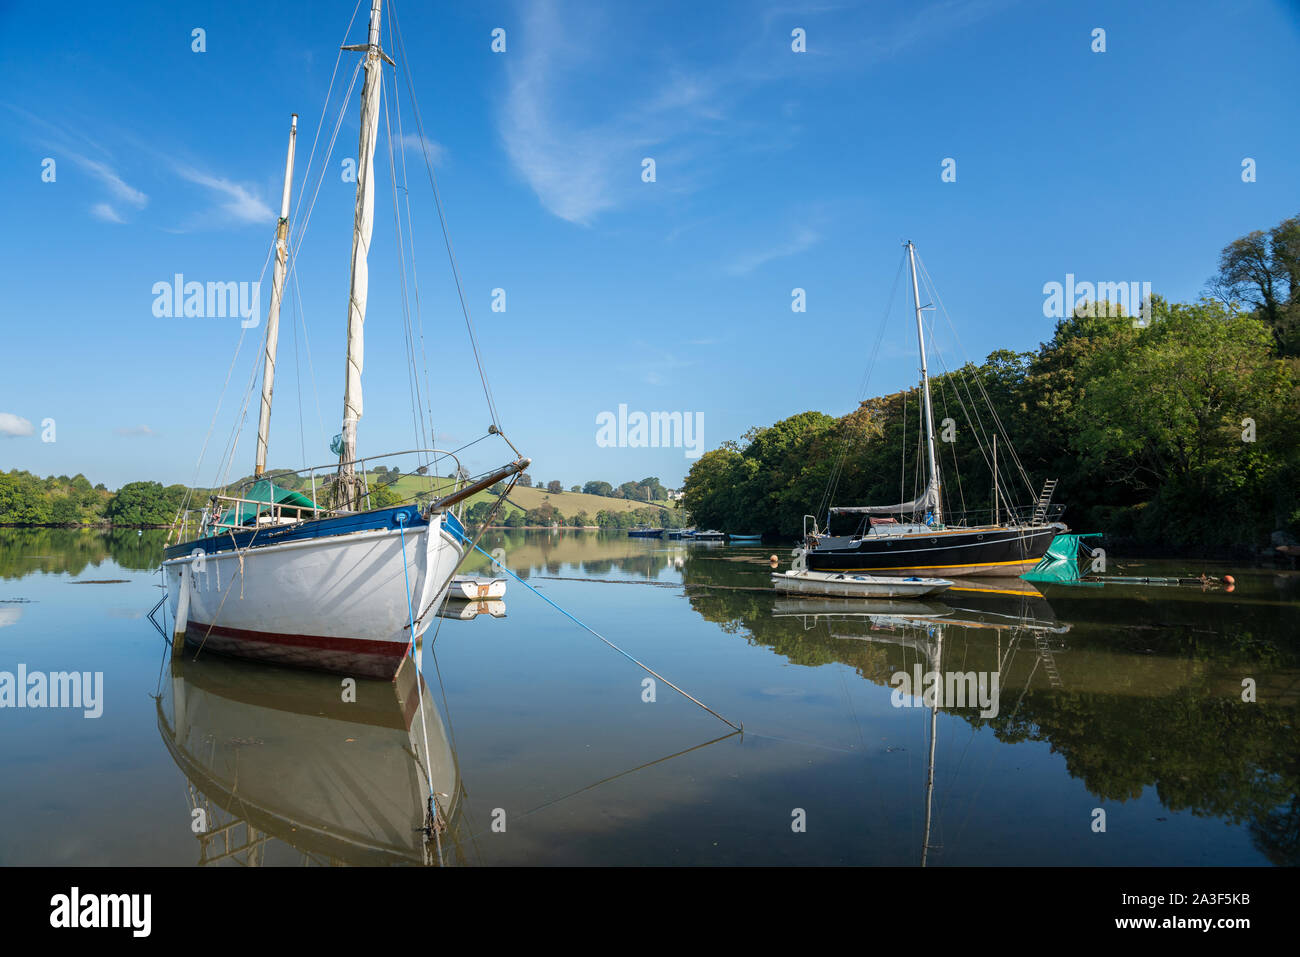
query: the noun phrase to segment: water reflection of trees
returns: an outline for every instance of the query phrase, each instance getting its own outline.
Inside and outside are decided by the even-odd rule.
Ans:
[[[17,579],[36,572],[80,576],[89,568],[97,567],[110,560],[122,568],[134,571],[147,571],[157,567],[161,560],[166,530],[145,529],[141,534],[135,529],[0,528],[0,579]]]
[[[590,577],[602,577],[616,572],[635,577],[657,580],[673,564],[676,550],[663,548],[661,543],[629,538],[623,532],[596,532],[588,530],[493,530],[484,533],[478,547],[491,554],[497,549],[504,549],[506,567],[523,578],[539,574],[551,575],[578,574]],[[489,560],[477,552],[467,558],[464,568],[469,573],[487,574],[491,572]]]
[[[1300,750],[1295,747],[1296,704],[1300,702],[1300,655],[1275,604],[1225,601],[1224,596],[1115,590],[1103,600],[1082,590],[1048,589],[1042,599],[946,593],[932,615],[919,614],[913,620],[860,614],[787,616],[800,599],[779,599],[765,589],[767,574],[764,568],[705,557],[687,561],[683,570],[691,607],[720,628],[803,666],[842,663],[885,690],[891,675],[925,661],[918,647],[939,628],[957,670],[1000,673],[999,715],[982,719],[975,709],[942,709],[975,727],[987,725],[1000,742],[1046,741],[1070,771],[1099,800],[1125,802],[1153,787],[1164,807],[1247,827],[1256,848],[1275,864],[1300,864]],[[1241,701],[1241,680],[1249,676],[1259,683],[1259,703]],[[1050,679],[1043,657],[1050,657],[1060,680]]]

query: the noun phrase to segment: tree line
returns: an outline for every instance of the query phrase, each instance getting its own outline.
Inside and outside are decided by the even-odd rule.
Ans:
[[[626,529],[638,525],[650,525],[656,527],[679,528],[684,524],[684,514],[679,510],[651,506],[621,511],[599,509],[593,517],[585,509],[568,516],[548,500],[530,510],[515,506],[507,501],[492,517],[492,525],[514,528],[549,526],[574,527],[597,527],[612,529]],[[487,520],[492,510],[492,501],[479,501],[466,509],[465,520],[472,524],[481,524]]]
[[[1029,505],[1045,478],[1059,479],[1054,501],[1067,504],[1066,521],[1078,531],[1103,531],[1112,542],[1155,548],[1212,549],[1266,545],[1273,530],[1300,533],[1300,500],[1294,476],[1300,473],[1300,267],[1300,217],[1292,217],[1271,230],[1252,233],[1226,246],[1205,297],[1193,303],[1171,303],[1154,296],[1148,317],[1137,322],[1118,307],[1096,302],[1057,322],[1052,338],[1031,352],[994,351],[985,360],[930,379],[935,423],[951,418],[954,425],[937,445],[946,521],[989,521],[995,508],[988,440],[1000,422],[1030,482],[1024,483],[1006,445],[1000,448],[998,506]],[[693,464],[684,484],[682,505],[697,525],[797,537],[806,513],[825,523],[827,505],[889,504],[911,500],[924,484],[919,387],[867,400],[841,418],[814,411],[802,412],[708,452]]]
[[[144,481],[127,483],[114,493],[101,484],[92,485],[84,475],[40,477],[25,471],[0,472],[0,525],[29,526],[167,526],[172,523],[186,495],[186,486]],[[639,523],[675,527],[681,524],[681,514],[655,505],[624,511],[600,510],[593,516],[583,509],[567,517],[549,501],[534,509],[508,506],[494,518],[495,523],[511,527],[563,525],[626,528]],[[611,489],[607,497],[652,502],[666,501],[668,496],[657,478],[652,477],[614,489],[606,483],[591,483]],[[399,504],[402,498],[388,486],[401,476],[397,468],[375,470],[381,480],[371,486],[370,504],[373,509]],[[269,470],[263,477],[282,487],[310,493],[312,488],[303,477],[287,470]],[[469,508],[466,517],[470,522],[481,522],[490,504],[482,501]],[[328,489],[324,485],[316,489],[318,500],[327,505]],[[197,490],[192,502],[204,503],[208,490]],[[232,484],[236,487],[253,479],[250,475]],[[492,490],[494,494],[504,492],[504,482]],[[422,501],[431,497],[426,493],[416,497]]]
[[[93,485],[81,474],[71,477],[64,475],[42,478],[25,471],[0,472],[0,525],[40,526],[45,525],[169,525],[173,520],[187,489],[180,485],[165,486],[157,482],[131,482],[113,493],[101,483]]]
[[[669,500],[671,490],[664,487],[658,477],[647,477],[637,482],[628,481],[616,487],[606,481],[589,481],[582,485],[574,485],[569,488],[569,492],[638,501],[661,502]],[[558,480],[552,480],[546,483],[538,482],[534,485],[531,475],[525,471],[519,478],[518,485],[525,487],[534,487],[552,494],[559,494],[565,491],[562,483]]]

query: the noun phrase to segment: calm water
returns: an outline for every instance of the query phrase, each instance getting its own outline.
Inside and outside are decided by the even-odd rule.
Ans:
[[[1300,861],[1300,752],[1295,721],[1300,697],[1300,573],[1175,563],[1124,563],[1123,574],[1237,574],[1237,589],[1054,586],[1018,594],[949,591],[939,603],[883,605],[778,598],[768,588],[767,555],[789,547],[692,545],[585,533],[515,533],[485,538],[530,585],[745,729],[741,736],[659,682],[653,703],[644,701],[643,672],[515,582],[509,586],[504,616],[444,621],[422,656],[427,688],[421,697],[412,671],[394,683],[361,682],[355,703],[342,701],[339,678],[244,664],[191,650],[178,661],[145,615],[158,599],[161,535],[0,529],[0,672],[102,671],[104,713],[95,720],[74,709],[0,709],[0,864],[418,863],[426,858],[420,826],[426,763],[449,821],[440,843],[444,862],[475,864],[921,864],[1105,864],[1294,864]],[[981,717],[977,707],[894,707],[890,676],[932,670],[997,675],[996,715]],[[1241,701],[1245,678],[1254,680],[1258,702]],[[1105,812],[1105,832],[1094,832],[1095,808]]]

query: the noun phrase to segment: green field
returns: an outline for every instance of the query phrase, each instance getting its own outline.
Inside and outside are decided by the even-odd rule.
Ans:
[[[515,486],[504,509],[509,510],[513,505],[525,510],[531,510],[548,502],[568,518],[584,512],[594,520],[597,513],[602,510],[613,513],[630,511],[648,506],[654,506],[667,511],[673,507],[673,503],[640,501],[569,492],[549,493],[544,489]],[[431,480],[423,476],[405,475],[387,487],[404,500],[413,498],[416,494],[430,490],[431,486],[438,492],[450,491],[453,482],[447,478]],[[492,494],[485,490],[474,495],[465,503],[466,507],[480,501],[494,501]],[[366,477],[372,488],[385,478],[369,472]]]

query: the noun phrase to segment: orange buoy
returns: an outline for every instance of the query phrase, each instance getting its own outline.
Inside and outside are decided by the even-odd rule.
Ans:
[[[1232,586],[1235,585],[1235,578],[1231,575],[1225,575],[1222,579],[1223,583],[1228,586]]]
[[[772,554],[769,559],[770,564],[779,564],[779,559],[776,554]]]

